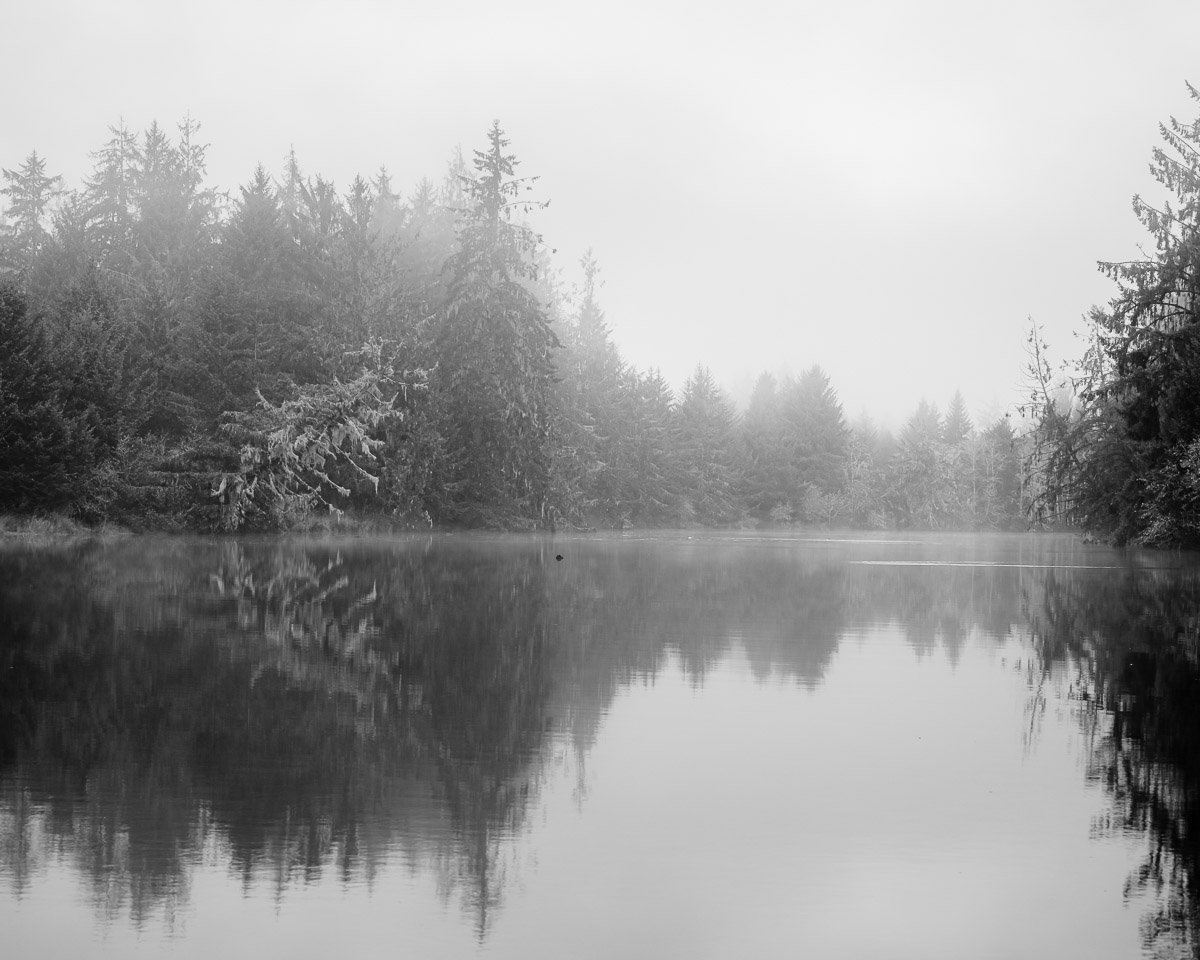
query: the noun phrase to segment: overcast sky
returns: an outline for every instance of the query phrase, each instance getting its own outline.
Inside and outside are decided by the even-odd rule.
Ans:
[[[741,401],[761,370],[798,373],[815,362],[828,372],[851,420],[865,410],[883,422],[900,423],[923,396],[943,408],[957,387],[977,415],[991,415],[1018,399],[1029,318],[1042,325],[1054,352],[1073,356],[1083,313],[1112,294],[1095,261],[1133,257],[1145,236],[1130,211],[1132,194],[1158,195],[1147,168],[1160,121],[1200,115],[1184,83],[1200,84],[1200,0],[1010,0],[975,4],[966,0],[674,3],[465,2],[438,4],[351,2],[37,2],[6,3],[0,165],[12,169],[34,148],[75,187],[119,118],[136,131],[156,120],[170,128],[187,113],[202,124],[212,185],[233,191],[260,162],[276,174],[292,145],[306,173],[320,173],[344,189],[354,174],[387,166],[405,193],[424,176],[441,179],[455,147],[482,148],[490,122],[498,117],[527,175],[540,175],[538,196],[553,203],[535,219],[568,283],[578,279],[577,260],[591,246],[603,271],[602,304],[624,358],[641,368],[657,365],[676,387],[701,362]]]

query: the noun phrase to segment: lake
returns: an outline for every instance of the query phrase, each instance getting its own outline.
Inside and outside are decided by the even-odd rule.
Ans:
[[[365,540],[143,538],[53,546],[0,545],[0,946],[4,957],[355,957],[536,958],[1112,958],[1197,956],[1200,832],[1191,829],[1198,798],[1200,556],[1110,549],[1061,536],[692,535],[545,538],[457,535]]]

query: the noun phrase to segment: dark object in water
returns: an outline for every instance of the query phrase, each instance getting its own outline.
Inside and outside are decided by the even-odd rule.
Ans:
[[[558,561],[562,561],[563,560],[563,556],[561,554],[557,554],[555,559]]]
[[[1154,686],[1157,672],[1157,664],[1155,656],[1151,653],[1146,651],[1131,651],[1127,653],[1120,677],[1120,681],[1127,692],[1144,695],[1151,692]]]

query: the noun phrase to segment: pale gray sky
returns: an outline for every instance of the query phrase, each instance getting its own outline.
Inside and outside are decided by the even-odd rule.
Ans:
[[[235,191],[260,161],[276,174],[291,144],[306,172],[322,174],[340,186],[385,164],[405,192],[424,175],[440,180],[454,147],[479,148],[492,119],[499,117],[526,174],[541,176],[539,195],[553,202],[536,220],[569,283],[584,249],[593,247],[603,269],[602,303],[624,357],[641,368],[658,365],[676,386],[702,361],[739,397],[762,369],[799,371],[816,362],[827,370],[851,419],[865,409],[882,421],[900,422],[923,396],[943,407],[958,386],[974,410],[995,410],[1018,398],[1028,317],[1043,326],[1056,353],[1074,355],[1081,314],[1113,292],[1094,261],[1134,256],[1145,236],[1129,210],[1133,193],[1156,194],[1147,167],[1160,121],[1200,114],[1183,82],[1200,83],[1200,4],[1194,0],[1014,0],[980,3],[962,0],[676,3],[461,2],[453,4],[346,2],[65,2],[7,3],[0,81],[6,93],[0,132],[0,166],[13,168],[34,148],[75,187],[118,118],[139,131],[155,119],[169,128],[188,112],[202,124],[212,184]]]

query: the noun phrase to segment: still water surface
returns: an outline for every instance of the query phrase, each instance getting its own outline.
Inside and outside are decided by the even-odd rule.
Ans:
[[[144,539],[56,548],[0,547],[0,952],[5,957],[438,957],[1118,958],[1196,955],[1198,841],[1193,826],[1200,706],[1195,653],[1200,571],[1195,555],[1120,552],[1054,537],[844,538],[701,536],[536,539],[450,536],[381,541]]]

